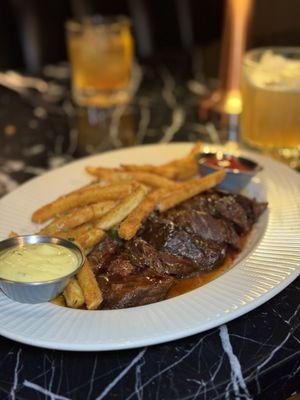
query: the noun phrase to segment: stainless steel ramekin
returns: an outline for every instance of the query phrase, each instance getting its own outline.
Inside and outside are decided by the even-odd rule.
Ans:
[[[7,239],[0,242],[0,252],[15,247],[21,247],[29,244],[48,243],[60,245],[71,249],[77,257],[78,263],[74,271],[62,277],[48,281],[34,282],[21,282],[4,279],[0,277],[0,287],[7,296],[16,301],[23,303],[37,303],[46,302],[52,299],[62,292],[71,277],[75,275],[80,269],[84,263],[85,257],[79,246],[68,240],[56,237],[39,235],[25,235],[23,236],[18,236]]]

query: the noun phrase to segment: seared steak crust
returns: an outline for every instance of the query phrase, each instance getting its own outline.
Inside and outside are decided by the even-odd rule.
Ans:
[[[226,243],[234,248],[234,249],[239,250],[241,246],[239,237],[230,221],[216,218],[204,211],[190,210],[178,209],[180,210],[171,210],[168,214],[168,218],[188,233],[191,234],[195,234],[199,236],[204,240],[210,240],[219,243]]]
[[[186,258],[194,264],[194,270],[208,270],[215,266],[220,264],[224,259],[226,253],[224,244],[218,244],[210,240],[204,240],[199,236],[193,233],[189,233],[184,230],[182,226],[177,225],[166,217],[161,217],[159,216],[148,221],[142,234],[143,239],[147,240],[156,250],[163,252],[167,252],[173,255]]]
[[[144,305],[163,300],[167,295],[168,292],[174,281],[174,279],[170,277],[160,276],[146,276],[142,274],[130,275],[130,279],[125,280],[114,277],[107,279],[103,276],[98,277],[98,281],[103,294],[104,301],[101,308],[108,309],[115,309],[132,307]]]
[[[176,280],[210,270],[222,264],[228,252],[241,250],[241,237],[248,233],[268,204],[257,202],[239,194],[232,194],[223,191],[211,190],[201,194],[162,214],[154,213],[144,223],[137,236],[129,241],[123,242],[107,237],[98,245],[94,249],[88,257],[90,261],[102,291],[104,300],[102,307],[107,309],[131,307],[148,304],[162,300],[166,297],[170,288]]]

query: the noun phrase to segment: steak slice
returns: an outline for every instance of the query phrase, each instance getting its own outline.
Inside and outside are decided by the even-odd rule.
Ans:
[[[245,233],[249,231],[251,227],[251,223],[248,220],[246,212],[242,206],[235,200],[234,195],[229,194],[217,191],[209,191],[201,194],[183,203],[182,208],[190,211],[195,210],[207,213],[214,217],[224,219],[229,222],[233,223],[237,233]]]
[[[159,251],[158,253],[163,266],[163,269],[161,273],[173,276],[177,278],[183,278],[190,277],[198,273],[199,273],[199,266],[189,259],[188,258],[172,254],[166,251]]]
[[[241,246],[240,239],[230,222],[225,220],[216,218],[205,212],[194,210],[183,210],[178,209],[176,210],[172,210],[168,212],[167,217],[170,220],[177,226],[189,233],[198,235],[204,240],[211,240],[218,243],[227,243],[235,249],[240,250]]]
[[[254,223],[256,222],[267,206],[267,202],[258,202],[254,199],[252,199],[240,194],[232,194],[222,190],[210,190],[199,195],[183,203],[181,209],[195,210],[207,213],[214,217],[223,219],[227,222],[234,224],[238,234],[241,233],[243,234],[249,231]]]
[[[133,265],[140,269],[146,268],[150,268],[159,273],[163,272],[163,267],[161,262],[158,256],[158,252],[148,243],[141,238],[137,237],[125,243],[126,254],[129,259]]]
[[[216,243],[210,240],[204,240],[199,236],[188,233],[176,226],[173,222],[168,220],[162,216],[157,216],[148,220],[142,233],[141,234],[142,238],[152,245],[157,250],[160,252],[166,252],[176,256],[183,257],[191,261],[197,267],[198,271],[208,270],[220,264],[224,260],[226,253],[226,245],[220,243]]]
[[[106,271],[109,264],[113,259],[120,251],[122,245],[117,241],[108,236],[106,236],[100,243],[96,245],[92,251],[88,256],[88,259],[95,274],[103,273]]]
[[[136,238],[126,243],[127,256],[133,265],[134,265],[138,268],[149,268],[151,269],[160,275],[171,275],[180,278],[189,276],[198,270],[198,267],[192,262],[189,259],[171,254],[167,252],[158,251],[151,245],[141,238]]]
[[[103,301],[101,309],[116,309],[132,307],[144,305],[157,302],[165,299],[169,290],[175,280],[171,277],[155,276],[148,276],[141,274],[128,276],[126,280],[117,278],[115,276],[106,278],[105,276],[98,277],[98,282],[103,294]]]
[[[108,274],[115,276],[124,277],[126,277],[131,274],[137,271],[135,267],[127,258],[125,254],[121,254],[117,256],[108,264],[108,265],[106,269]]]
[[[263,212],[266,208],[268,203],[264,202],[257,202],[256,199],[250,199],[247,197],[240,194],[235,194],[234,197],[236,201],[240,204],[245,211],[247,215],[249,221],[253,224],[257,221],[259,217]]]
[[[215,202],[215,208],[220,215],[228,220],[233,222],[236,226],[238,231],[242,233],[246,233],[250,230],[252,225],[248,219],[245,211],[242,206],[238,203],[232,195],[221,197]]]

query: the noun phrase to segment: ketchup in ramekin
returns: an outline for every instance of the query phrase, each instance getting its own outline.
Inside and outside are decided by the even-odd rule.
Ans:
[[[205,153],[201,153],[197,155],[200,174],[204,176],[220,169],[224,169],[226,173],[226,176],[219,186],[219,188],[233,192],[238,192],[244,189],[255,175],[263,169],[253,160],[244,157],[236,156],[232,154],[224,153],[220,150],[215,152]]]
[[[202,158],[203,162],[204,163],[209,165],[226,169],[236,170],[245,172],[247,171],[249,172],[254,170],[256,166],[256,164],[255,163],[250,161],[250,160],[241,159],[240,157],[236,157],[232,155],[221,153],[208,153],[207,156]]]

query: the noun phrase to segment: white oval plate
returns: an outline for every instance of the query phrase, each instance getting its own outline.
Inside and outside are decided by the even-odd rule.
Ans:
[[[264,170],[247,189],[247,194],[269,202],[268,212],[264,214],[254,229],[248,244],[233,267],[221,276],[207,284],[186,294],[154,304],[129,309],[97,311],[74,310],[53,305],[49,303],[34,305],[16,303],[7,298],[4,294],[0,294],[0,334],[14,340],[36,346],[54,349],[82,351],[124,349],[166,342],[204,331],[236,318],[259,306],[281,291],[298,276],[300,263],[300,179],[298,174],[282,164],[253,153],[243,151],[238,154],[248,156],[263,165]],[[6,238],[10,230],[16,230],[19,234],[32,233],[38,229],[30,221],[31,213],[40,206],[71,190],[88,182],[90,178],[84,173],[84,166],[89,165],[97,165],[116,166],[120,163],[148,163],[157,164],[185,155],[191,145],[186,143],[163,145],[150,145],[120,150],[85,158],[31,180],[3,198],[0,202],[0,239]]]

